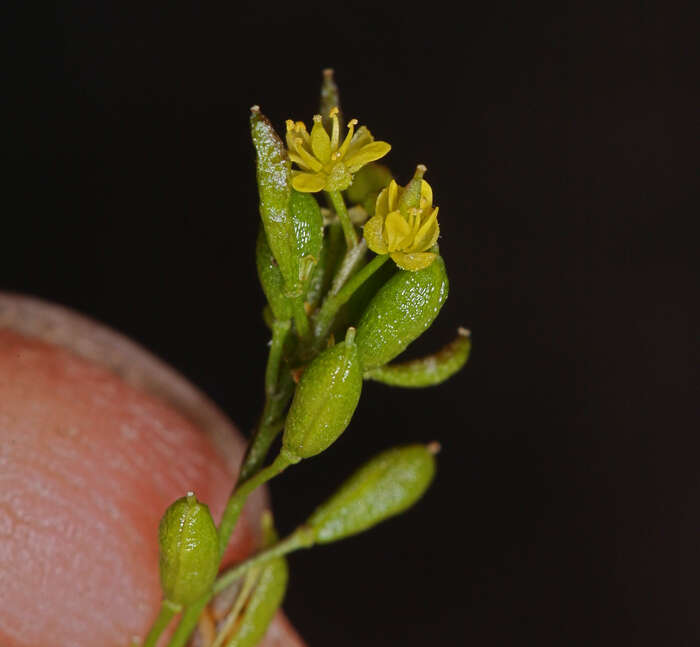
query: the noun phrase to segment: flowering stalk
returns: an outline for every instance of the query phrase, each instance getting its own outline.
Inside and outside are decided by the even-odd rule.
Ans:
[[[392,149],[387,142],[379,141],[355,119],[348,120],[344,137],[337,87],[330,72],[324,72],[320,114],[314,116],[310,133],[302,121],[287,120],[284,142],[256,105],[251,112],[251,135],[255,149],[261,228],[256,245],[256,268],[268,304],[264,315],[272,335],[265,375],[265,404],[256,429],[249,443],[238,479],[216,529],[205,506],[187,497],[177,501],[165,515],[161,563],[168,565],[162,578],[166,601],[144,645],[152,647],[180,605],[183,612],[168,647],[184,647],[211,598],[254,568],[259,576],[249,578],[244,597],[239,598],[215,644],[252,647],[260,640],[283,597],[287,581],[286,553],[335,540],[366,530],[413,505],[425,492],[434,476],[436,444],[403,446],[383,452],[360,469],[294,533],[214,579],[246,500],[253,491],[301,460],[323,453],[349,426],[362,393],[363,378],[397,386],[422,387],[438,383],[457,372],[467,360],[471,341],[463,334],[436,355],[402,364],[388,364],[431,325],[447,297],[448,283],[445,265],[436,244],[440,232],[432,188],[423,178],[426,168],[419,164],[409,184],[400,187],[387,167],[375,163]],[[314,194],[325,191],[336,217],[324,218]],[[268,451],[280,433],[283,445],[277,457],[265,467]],[[180,554],[179,532],[188,532],[184,546],[203,547],[201,552]],[[185,515],[182,527],[173,521],[177,513]],[[363,228],[360,238],[349,212]],[[200,514],[194,524],[193,505]],[[176,596],[177,608],[167,596]]]
[[[357,235],[353,224],[348,213],[344,200],[340,191],[328,191],[327,193],[341,224],[344,234],[347,247],[349,251],[358,244]]]

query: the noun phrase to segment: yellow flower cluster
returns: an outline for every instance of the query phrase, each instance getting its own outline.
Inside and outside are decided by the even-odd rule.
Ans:
[[[369,130],[362,125],[355,133],[356,119],[351,120],[348,124],[348,133],[341,144],[340,139],[340,127],[337,107],[331,110],[332,130],[330,136],[323,126],[321,114],[313,116],[314,124],[309,135],[303,122],[287,121],[286,140],[290,158],[302,171],[292,171],[292,185],[298,192],[345,191],[352,184],[353,174],[365,165],[386,155],[392,147],[387,142],[375,141]]]
[[[375,215],[364,225],[364,236],[370,249],[378,254],[389,254],[399,267],[406,270],[415,271],[429,266],[436,259],[437,253],[427,251],[435,245],[439,235],[439,226],[437,221],[438,207],[432,208],[433,196],[431,187],[422,177],[426,167],[419,166],[411,183],[406,187],[399,187],[394,180],[379,194],[376,204]],[[416,189],[414,197],[411,184]],[[415,186],[418,181],[420,186]]]

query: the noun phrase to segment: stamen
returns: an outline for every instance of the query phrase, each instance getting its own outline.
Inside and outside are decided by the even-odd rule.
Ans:
[[[348,123],[348,133],[339,150],[338,149],[339,158],[343,157],[347,151],[350,145],[354,132],[354,128],[358,121],[357,119],[351,119]]]
[[[336,151],[338,147],[340,134],[340,128],[338,116],[338,109],[339,108],[335,107],[330,110],[330,116],[332,120],[331,150]]]
[[[286,123],[287,132],[291,132],[295,130],[295,124],[293,120],[292,119],[288,119],[287,118]]]

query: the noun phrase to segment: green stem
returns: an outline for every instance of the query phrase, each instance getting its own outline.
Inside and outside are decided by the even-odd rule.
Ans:
[[[365,239],[362,239],[358,245],[352,249],[347,251],[334,277],[328,296],[332,296],[338,293],[355,271],[363,259],[367,250],[367,245]]]
[[[315,532],[307,526],[301,526],[285,539],[241,563],[219,577],[215,582],[213,586],[214,595],[221,591],[238,579],[244,576],[250,569],[258,566],[302,548],[307,548],[313,546],[315,539]]]
[[[199,600],[186,608],[181,617],[180,621],[176,630],[168,643],[168,647],[184,647],[197,624],[202,613],[207,604],[213,595],[213,593],[209,593]]]
[[[282,353],[287,335],[291,327],[291,322],[275,320],[272,327],[272,340],[268,357],[265,376],[265,391],[267,398],[274,396],[277,389],[277,385],[282,357]]]
[[[162,601],[159,613],[143,643],[143,647],[155,647],[161,635],[170,623],[175,614],[182,610],[182,606],[174,603],[166,599]]]
[[[304,307],[304,302],[303,297],[297,297],[292,302],[293,316],[298,336],[303,342],[307,342],[310,338],[311,332],[307,313]]]
[[[347,246],[349,250],[353,248],[358,244],[358,240],[356,232],[349,215],[344,200],[340,191],[327,191],[332,204],[341,224],[344,233]]]
[[[289,371],[282,371],[277,378],[277,391],[273,396],[268,395],[257,427],[248,446],[238,479],[238,484],[248,479],[261,468],[271,445],[284,425],[285,411],[295,387],[294,382]]]
[[[292,455],[283,449],[272,464],[258,472],[252,477],[236,487],[228,501],[219,526],[219,540],[220,556],[223,556],[231,536],[248,496],[258,487],[276,476],[292,464],[299,461],[299,458]]]
[[[224,621],[217,630],[218,634],[215,639],[211,647],[221,647],[234,626],[257,583],[260,574],[258,570],[251,569],[248,574],[236,598],[233,606]]]
[[[338,293],[328,297],[324,302],[315,322],[315,336],[319,344],[323,343],[329,332],[338,311],[352,296],[358,288],[382,266],[387,260],[390,257],[386,254],[376,256],[366,265],[350,278]]]

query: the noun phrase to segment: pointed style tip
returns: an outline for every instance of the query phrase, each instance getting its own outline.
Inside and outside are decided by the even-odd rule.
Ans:
[[[354,344],[354,341],[356,332],[356,328],[352,326],[348,328],[346,332],[345,343],[349,346]]]
[[[432,455],[436,455],[441,451],[442,447],[440,443],[436,441],[434,441],[425,446],[426,448]]]
[[[330,80],[332,80],[334,76],[334,69],[332,68],[325,68],[322,72],[324,78]]]
[[[470,338],[471,336],[471,330],[461,326],[458,329],[458,333],[460,336]]]
[[[261,113],[260,112],[260,106],[256,104],[250,107],[250,110],[253,115]]]
[[[418,164],[416,168],[415,175],[417,177],[422,178],[423,176],[427,171],[428,170],[426,166],[422,164]]]

